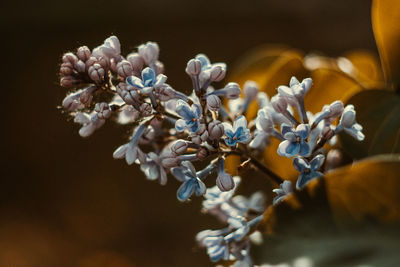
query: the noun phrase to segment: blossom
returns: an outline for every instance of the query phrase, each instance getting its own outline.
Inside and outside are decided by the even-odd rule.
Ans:
[[[256,127],[255,136],[253,140],[251,141],[250,146],[252,148],[264,148],[268,139],[268,138],[274,131],[274,127],[272,119],[266,109],[260,109],[257,114],[256,123]]]
[[[301,157],[295,157],[293,160],[293,165],[297,171],[298,170],[301,173],[298,178],[296,185],[296,189],[301,189],[303,187],[311,180],[315,178],[319,177],[323,175],[322,173],[317,171],[322,165],[325,159],[326,158],[322,155],[317,155],[309,162],[305,159]]]
[[[347,133],[355,138],[359,141],[360,141],[364,140],[365,136],[362,132],[363,127],[358,123],[356,121],[356,113],[353,105],[347,105],[344,109],[344,110],[340,119],[338,127],[336,128],[336,132],[343,130]]]
[[[207,253],[209,256],[212,262],[216,262],[220,260],[228,260],[229,258],[229,245],[222,236],[210,236],[205,238],[203,242],[204,244],[207,248]]]
[[[135,88],[140,89],[143,94],[148,94],[152,92],[153,88],[158,88],[162,86],[165,82],[167,80],[167,76],[160,74],[156,76],[156,75],[155,71],[151,68],[148,67],[144,69],[143,70],[141,74],[142,78],[141,79],[135,76],[130,76],[126,78],[126,83]]]
[[[280,188],[278,189],[273,189],[273,192],[277,194],[277,195],[273,200],[273,204],[275,205],[281,201],[288,195],[293,192],[293,187],[291,182],[287,180],[284,181],[284,182],[280,184]]]
[[[216,183],[218,187],[221,191],[228,191],[232,190],[235,186],[234,181],[231,175],[225,171],[224,159],[223,158],[219,158],[218,163],[218,176],[216,182]]]
[[[291,157],[295,155],[299,155],[304,156],[309,154],[310,148],[307,142],[307,139],[309,135],[310,130],[310,126],[307,124],[300,124],[294,129],[290,126],[286,124],[282,124],[281,131],[283,136],[286,140],[280,143],[278,148],[277,153],[281,156]]]
[[[208,80],[214,81],[216,82],[220,81],[225,77],[226,71],[226,64],[224,63],[217,63],[211,64],[210,61],[206,55],[202,54],[198,54],[195,58],[201,62],[201,70],[200,77],[201,85],[205,85],[203,84]]]
[[[296,105],[298,100],[303,98],[306,93],[311,87],[312,83],[312,79],[308,78],[304,79],[301,83],[297,80],[297,78],[293,76],[290,81],[289,87],[287,86],[282,85],[278,87],[278,90],[279,94],[287,100],[289,104],[294,105]]]
[[[176,107],[176,112],[184,119],[180,119],[176,121],[175,126],[176,130],[180,132],[181,132],[186,129],[189,129],[189,131],[194,133],[198,130],[199,126],[199,121],[202,111],[201,106],[197,104],[192,104],[190,107],[185,101],[181,100],[178,100]]]
[[[125,158],[126,162],[130,165],[132,164],[138,159],[142,162],[146,161],[145,160],[144,153],[139,149],[138,144],[139,141],[146,128],[146,126],[142,125],[140,125],[136,130],[130,142],[120,146],[114,151],[113,156],[116,159],[120,159]]]
[[[197,177],[195,169],[193,165],[188,161],[184,161],[180,164],[183,166],[179,167],[172,168],[171,172],[177,179],[183,183],[179,188],[177,192],[177,196],[178,200],[183,201],[187,200],[192,194],[196,194],[198,196],[205,194],[206,188],[205,184]]]
[[[161,164],[161,160],[159,156],[155,153],[151,152],[147,154],[146,160],[142,163],[141,162],[140,167],[141,169],[149,180],[159,180],[161,185],[165,185],[167,181],[167,175],[162,165]]]
[[[235,119],[234,124],[233,122],[233,127],[228,123],[223,123],[224,127],[225,135],[226,135],[225,142],[228,146],[235,146],[238,142],[246,144],[247,143],[251,140],[250,130],[247,127],[247,121],[245,117],[241,115]]]

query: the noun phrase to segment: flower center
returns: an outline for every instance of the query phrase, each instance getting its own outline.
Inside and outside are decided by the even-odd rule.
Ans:
[[[301,139],[298,135],[296,138],[296,142],[300,142]]]
[[[197,121],[197,118],[193,118],[192,121],[195,122]]]

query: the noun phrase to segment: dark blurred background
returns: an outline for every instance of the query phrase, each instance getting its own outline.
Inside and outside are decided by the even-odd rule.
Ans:
[[[338,56],[351,49],[360,48],[376,51],[370,20],[370,0],[322,0],[182,1],[143,0],[139,1],[73,1],[3,1],[1,5],[2,53],[2,124],[0,198],[0,266],[9,267],[41,266],[117,267],[134,266],[211,266],[205,251],[195,248],[194,235],[202,229],[221,227],[214,219],[200,213],[201,199],[195,199],[190,203],[179,203],[175,196],[178,182],[171,178],[165,187],[146,180],[136,166],[127,166],[125,162],[111,159],[114,149],[125,142],[129,132],[124,128],[108,123],[92,137],[83,140],[77,133],[78,127],[56,108],[67,92],[58,85],[58,68],[62,54],[81,45],[96,46],[111,34],[119,36],[124,56],[138,45],[149,40],[158,42],[161,48],[161,61],[165,64],[170,83],[176,88],[189,89],[191,82],[184,72],[187,60],[200,52],[206,53],[214,62],[223,61],[232,66],[243,53],[256,46],[267,43],[284,43],[307,52],[319,51],[331,56]],[[256,175],[247,182],[252,187],[262,183],[262,179]]]

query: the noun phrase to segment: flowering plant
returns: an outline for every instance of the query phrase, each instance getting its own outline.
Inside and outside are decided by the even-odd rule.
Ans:
[[[268,96],[265,89],[267,82],[254,79],[226,83],[222,88],[214,88],[226,77],[227,69],[226,63],[212,63],[206,55],[198,54],[188,61],[185,70],[192,82],[192,90],[189,94],[173,88],[164,72],[164,65],[159,60],[159,45],[148,41],[126,56],[121,55],[121,47],[117,36],[110,36],[101,45],[91,50],[85,46],[79,47],[75,53],[69,52],[63,55],[60,70],[61,76],[60,85],[71,90],[62,102],[62,106],[81,127],[78,134],[87,138],[113,118],[120,124],[132,125],[131,139],[118,147],[113,154],[114,159],[125,159],[127,164],[138,164],[148,180],[156,180],[162,185],[167,184],[168,176],[174,177],[182,183],[177,190],[177,200],[184,202],[191,198],[204,196],[203,211],[217,217],[226,227],[218,230],[204,230],[196,236],[199,245],[206,248],[212,262],[233,261],[234,266],[253,266],[250,254],[251,242],[260,243],[260,224],[263,219],[268,222],[268,211],[285,202],[289,203],[297,194],[314,185],[329,171],[341,165],[342,155],[338,148],[337,135],[348,134],[355,144],[365,139],[362,125],[357,122],[355,105],[344,104],[341,98],[327,102],[314,114],[307,109],[307,95],[312,93],[315,98],[313,79],[301,74],[302,81],[293,76],[284,83],[272,88],[275,92]],[[252,165],[264,174],[274,186],[277,195],[267,210],[266,195],[257,191],[249,197],[234,194],[243,178],[236,175],[238,170],[242,170]],[[274,165],[263,162],[262,152],[274,147],[273,160],[278,161],[288,158],[297,177],[283,175]],[[318,71],[327,60],[311,56],[307,59],[318,63],[307,66],[307,71]],[[215,171],[215,187],[207,188],[203,180],[212,178]],[[322,99],[324,92],[320,91],[318,97]]]

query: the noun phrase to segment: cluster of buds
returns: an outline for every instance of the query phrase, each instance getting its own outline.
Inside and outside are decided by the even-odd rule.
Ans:
[[[82,125],[79,134],[84,137],[90,136],[110,118],[116,117],[118,123],[132,125],[131,139],[118,147],[113,154],[114,159],[125,159],[127,164],[139,164],[146,178],[166,185],[169,173],[183,184],[177,189],[177,200],[185,202],[194,196],[204,196],[203,210],[219,219],[228,226],[221,230],[206,230],[198,235],[199,245],[206,247],[212,261],[227,260],[236,260],[236,266],[252,266],[249,250],[252,237],[265,209],[266,202],[263,194],[257,191],[249,198],[234,195],[241,179],[226,171],[225,162],[230,155],[238,155],[242,161],[240,167],[249,164],[267,173],[280,188],[273,191],[278,194],[273,203],[278,203],[293,191],[291,183],[273,173],[257,159],[258,152],[265,149],[271,137],[281,141],[277,152],[280,156],[293,157],[293,166],[300,173],[296,186],[299,190],[311,180],[324,174],[323,165],[326,153],[324,146],[327,142],[333,142],[339,132],[344,131],[359,140],[363,140],[362,127],[356,121],[353,105],[344,107],[342,102],[336,101],[324,107],[320,113],[313,115],[305,110],[304,97],[312,85],[312,80],[307,78],[300,82],[293,76],[289,86],[279,86],[277,94],[270,99],[253,81],[247,81],[243,87],[243,99],[240,85],[232,81],[214,90],[225,77],[227,68],[225,63],[212,63],[205,54],[199,54],[187,62],[186,71],[192,81],[193,91],[191,95],[187,95],[166,83],[168,77],[163,74],[164,66],[159,60],[159,46],[153,42],[144,43],[125,57],[121,55],[120,44],[117,37],[111,36],[101,45],[91,50],[85,46],[79,47],[76,53],[65,53],[60,69],[62,86],[71,90],[62,103],[63,108],[73,117],[75,122]],[[259,110],[256,118],[247,123],[246,111],[253,102],[257,102]],[[215,186],[208,189],[203,181],[214,176]],[[197,162],[206,167],[196,172]]]

